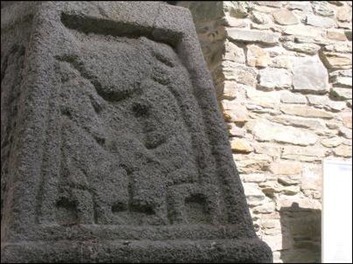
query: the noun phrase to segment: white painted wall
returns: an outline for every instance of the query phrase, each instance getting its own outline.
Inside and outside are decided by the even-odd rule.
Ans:
[[[323,162],[323,199],[322,222],[322,263],[352,263],[352,159],[346,160],[330,159]]]

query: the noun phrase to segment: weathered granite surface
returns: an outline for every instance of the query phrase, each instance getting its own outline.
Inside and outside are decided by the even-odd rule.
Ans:
[[[218,107],[211,77],[206,68],[190,13],[187,9],[158,2],[20,2],[2,6],[1,15],[1,185],[2,189],[1,262],[218,262],[272,262],[271,249],[258,238],[253,228],[242,185],[233,161],[225,125]]]

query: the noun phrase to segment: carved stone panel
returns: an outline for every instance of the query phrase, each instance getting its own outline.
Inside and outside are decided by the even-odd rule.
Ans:
[[[211,79],[204,63],[189,10],[157,2],[40,2],[31,4],[17,3],[2,8],[2,43],[2,92],[2,146],[2,260],[13,262],[98,262],[267,262],[272,260],[271,252],[267,245],[258,239],[253,229],[242,186],[233,162],[225,128],[216,101]],[[19,40],[15,33],[27,28],[31,28],[27,37]],[[28,11],[27,20],[17,17],[20,9]]]

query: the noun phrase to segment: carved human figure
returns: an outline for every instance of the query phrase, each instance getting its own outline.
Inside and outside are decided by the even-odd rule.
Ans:
[[[61,149],[61,168],[58,192],[56,220],[60,223],[74,222],[108,224],[149,224],[154,225],[169,224],[167,191],[169,186],[187,183],[195,183],[199,181],[199,174],[192,136],[190,130],[191,115],[194,110],[190,99],[184,97],[191,92],[191,84],[187,71],[180,62],[177,55],[170,46],[141,37],[136,39],[126,38],[99,37],[94,35],[89,37],[82,37],[79,54],[68,54],[57,56],[56,70],[61,74],[59,82],[61,102],[60,108],[62,128]],[[183,113],[186,109],[192,113]]]

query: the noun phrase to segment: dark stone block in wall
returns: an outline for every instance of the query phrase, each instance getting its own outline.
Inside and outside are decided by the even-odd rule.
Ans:
[[[225,127],[218,108],[211,79],[202,56],[190,12],[186,9],[155,2],[19,2],[2,8],[1,12],[1,185],[2,189],[1,262],[229,262],[272,262],[271,249],[257,237],[253,229],[242,186],[233,161]]]

